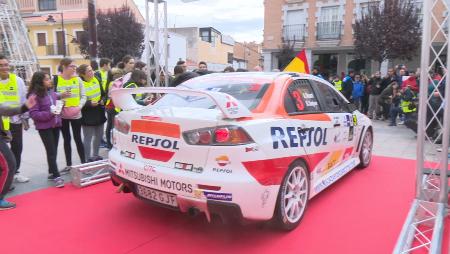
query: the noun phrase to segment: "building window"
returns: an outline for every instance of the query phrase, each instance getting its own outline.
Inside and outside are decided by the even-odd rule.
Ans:
[[[39,0],[39,10],[42,11],[56,10],[56,0]]]
[[[317,40],[330,39],[339,39],[341,32],[341,22],[339,14],[339,6],[333,6],[329,7],[321,7],[321,14],[319,19],[319,23],[317,25]]]
[[[83,36],[85,32],[83,31],[75,31],[75,38],[77,43],[81,43]]]
[[[49,67],[41,67],[40,69],[41,71],[50,75],[51,75],[51,72]]]
[[[304,41],[305,37],[305,20],[303,17],[304,13],[303,15],[304,10],[289,10],[291,11],[287,11],[286,16],[285,23],[283,29],[283,39],[286,41]]]
[[[46,38],[46,34],[44,33],[38,33],[36,34],[37,38],[37,46],[45,46],[47,45]]]
[[[201,31],[201,40],[207,42],[211,42],[211,40],[210,31]]]
[[[228,55],[227,59],[228,57],[228,61],[226,61],[230,64],[233,64],[233,53],[228,53],[227,57]]]

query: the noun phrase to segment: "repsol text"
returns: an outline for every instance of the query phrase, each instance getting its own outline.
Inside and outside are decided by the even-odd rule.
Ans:
[[[271,127],[271,135],[273,143],[273,149],[285,148],[304,147],[316,146],[327,145],[327,128],[316,127],[312,127],[308,129],[303,129],[295,127],[284,127],[286,128],[278,127]]]
[[[156,147],[160,147],[168,149],[179,150],[178,143],[178,141],[174,141],[167,139],[155,138],[133,134],[131,137],[131,142],[143,145]]]

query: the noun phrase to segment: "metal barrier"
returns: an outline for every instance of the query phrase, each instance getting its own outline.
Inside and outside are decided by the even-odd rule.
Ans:
[[[95,184],[106,181],[110,180],[110,167],[109,160],[101,160],[98,161],[72,166],[71,171],[72,181],[73,185],[79,188]]]

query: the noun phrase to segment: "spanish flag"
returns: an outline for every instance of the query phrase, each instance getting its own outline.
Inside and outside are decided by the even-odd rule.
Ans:
[[[296,56],[286,67],[283,71],[288,72],[296,72],[309,74],[310,72],[307,59],[306,56],[306,52],[304,48],[303,50],[299,52]]]

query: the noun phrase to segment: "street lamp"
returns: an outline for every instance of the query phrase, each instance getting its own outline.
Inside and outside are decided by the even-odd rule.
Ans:
[[[66,44],[65,35],[66,35],[64,27],[64,16],[63,12],[59,12],[61,13],[56,13],[54,14],[59,14],[61,17],[62,36],[62,42],[63,50],[62,48],[63,57],[66,57]],[[52,14],[49,14],[46,20],[46,22],[52,25],[56,23],[56,21],[53,16]]]

